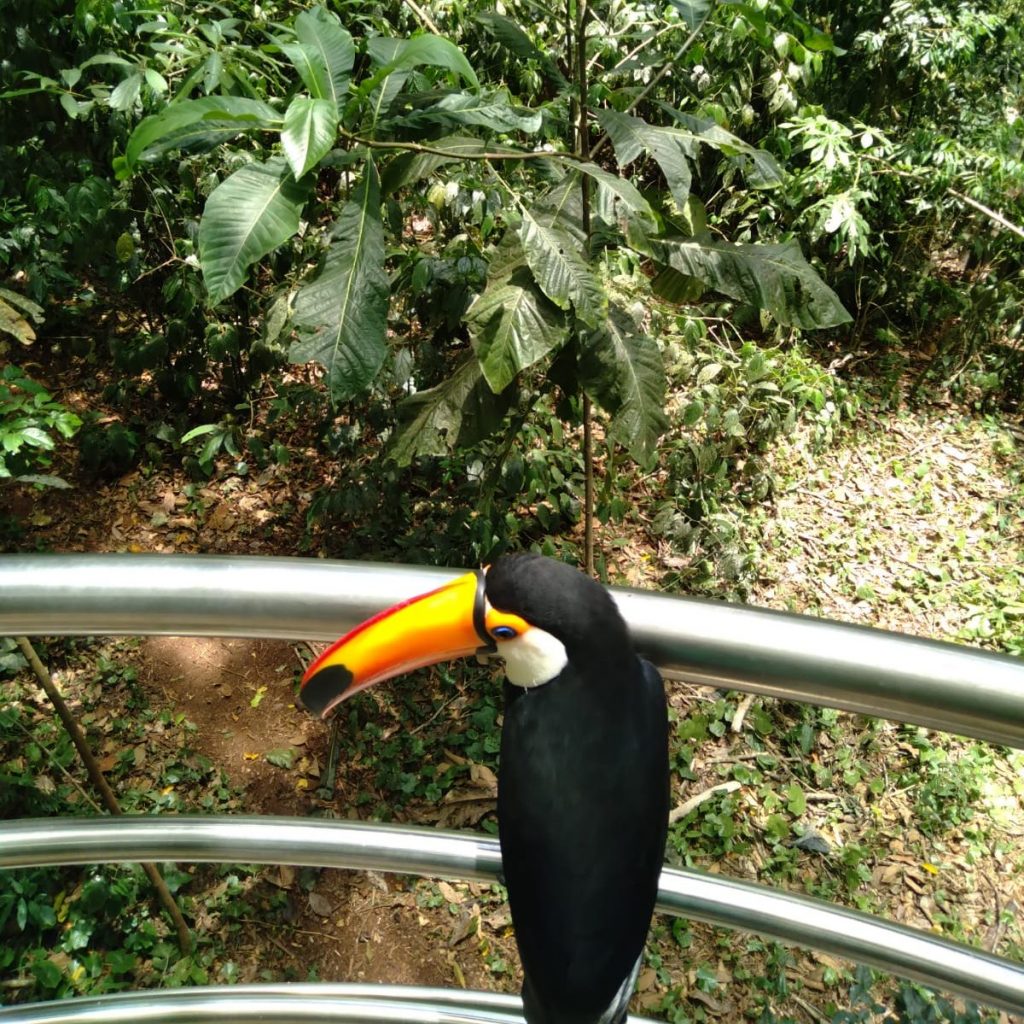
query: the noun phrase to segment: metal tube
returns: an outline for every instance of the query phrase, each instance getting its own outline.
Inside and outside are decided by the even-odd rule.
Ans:
[[[292,985],[248,985],[137,992],[61,1000],[0,1009],[0,1024],[175,1024],[257,1024],[406,1024],[522,1024],[521,1005],[517,999],[513,1007],[493,1007],[477,997],[487,993],[451,992],[456,998],[446,998],[443,989],[411,989],[409,994],[400,994],[400,986],[381,986],[389,995],[368,993],[369,985],[296,984]]]
[[[613,588],[640,651],[672,678],[839,708],[971,736],[1024,748],[1024,661],[955,645],[752,607]],[[0,635],[127,634],[206,635],[331,640],[376,611],[455,577],[461,570],[287,558],[156,555],[0,555]]]
[[[11,821],[0,831],[0,868],[151,860],[256,862],[394,871],[398,873],[493,881],[500,871],[500,847],[495,839],[474,834],[336,821],[261,817],[161,817],[34,820]],[[1024,1013],[1024,966],[961,944],[811,898],[691,870],[663,870],[657,909],[669,914],[756,932],[789,943],[828,952],[1014,1013]]]

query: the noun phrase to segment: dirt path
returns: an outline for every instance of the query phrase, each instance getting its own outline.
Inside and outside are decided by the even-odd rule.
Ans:
[[[480,944],[463,942],[481,925],[479,902],[486,888],[475,884],[435,883],[379,874],[330,870],[312,872],[283,867],[267,870],[267,878],[288,897],[285,918],[260,934],[251,929],[245,943],[235,944],[236,959],[241,952],[240,980],[258,980],[265,967],[298,978],[436,986],[500,987],[500,981],[480,958]],[[336,797],[326,801],[317,795],[321,772],[327,761],[328,727],[295,705],[293,686],[301,652],[289,643],[260,640],[175,637],[145,637],[132,659],[154,706],[168,708],[200,726],[192,737],[195,749],[228,775],[233,786],[241,790],[241,809],[248,814],[296,816],[359,817],[358,811],[345,803],[351,793],[345,763],[339,764]],[[492,916],[493,944],[515,959],[506,915]]]

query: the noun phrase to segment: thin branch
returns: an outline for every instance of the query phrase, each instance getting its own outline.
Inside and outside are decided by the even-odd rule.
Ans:
[[[413,0],[405,0],[406,4],[426,28],[435,35],[440,36],[443,35],[427,13]]]
[[[946,192],[950,195],[980,212],[1024,240],[1024,228],[1010,221],[1003,215],[966,195],[947,186]]]
[[[591,399],[584,390],[583,397],[583,440],[584,450],[583,454],[585,470],[584,537],[585,568],[588,575],[595,576],[594,508],[593,422],[593,413]]]
[[[971,207],[1024,240],[1024,228],[1011,221],[999,212],[950,187],[945,187],[945,193]],[[864,158],[884,167],[885,171],[894,175],[920,182],[927,181],[926,173],[910,171],[895,167],[883,158],[867,154]]]
[[[684,43],[679,49],[673,59],[665,63],[657,74],[640,94],[625,108],[624,112],[629,113],[642,103],[668,73],[676,70],[677,65],[696,39],[715,10],[716,4],[712,3],[703,17],[694,28]]]
[[[670,22],[640,42],[627,54],[616,63],[607,73],[611,74],[617,71],[624,66],[632,59],[663,35],[675,30],[679,27],[677,23]],[[600,55],[595,55],[589,66],[592,67]]]
[[[497,161],[508,160],[512,161],[538,159],[558,159],[585,162],[585,158],[566,152],[530,151],[511,150],[489,151],[472,154],[461,154],[431,146],[411,142],[368,139],[348,132],[342,128],[338,132],[343,138],[354,144],[376,149],[400,151],[441,156],[453,160],[478,160]]]
[[[816,1007],[806,1001],[795,993],[790,993],[792,999],[799,1005],[813,1018],[823,1024],[828,1024],[830,1019]]]
[[[735,792],[741,788],[741,783],[735,780],[731,780],[720,784],[714,785],[690,798],[670,811],[669,818],[669,824],[673,824],[685,817],[693,810],[708,800],[719,794]]]
[[[79,794],[85,802],[95,810],[98,814],[102,814],[102,809],[72,774],[58,760],[55,753],[38,740],[18,719],[14,717],[13,722],[24,734],[29,740],[37,744],[46,756],[50,764],[58,769],[65,777],[68,782]]]
[[[585,571],[592,578],[595,574],[595,548],[594,525],[595,497],[593,447],[593,409],[590,396],[583,390],[583,454],[585,477],[584,524],[584,547]],[[588,8],[586,0],[576,0],[576,20],[575,29],[577,85],[577,138],[576,153],[584,159],[589,149],[589,95],[586,53]],[[585,242],[586,258],[590,258],[591,238],[590,179],[585,175],[580,175],[582,226]]]
[[[757,694],[748,694],[743,699],[738,706],[733,718],[731,725],[731,731],[737,734],[741,733],[746,715],[754,699],[756,699]]]
[[[51,702],[84,764],[91,782],[99,794],[104,805],[112,815],[120,816],[122,812],[116,796],[107,781],[93,753],[86,737],[27,637],[19,636],[16,642],[29,663],[40,685]],[[177,932],[179,947],[184,955],[192,950],[192,941],[188,926],[163,878],[154,864],[143,862],[142,866],[155,890],[160,901],[174,923]]]

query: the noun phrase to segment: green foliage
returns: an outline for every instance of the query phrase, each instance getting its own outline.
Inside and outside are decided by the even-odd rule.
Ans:
[[[328,385],[333,398],[338,401],[354,397],[364,391],[377,375],[386,353],[385,340],[388,282],[383,266],[385,249],[380,207],[379,179],[373,161],[368,158],[365,178],[341,212],[335,231],[338,239],[327,251],[320,274],[297,295],[295,309],[295,324],[307,332],[307,337],[292,347],[289,357],[295,362],[320,361],[328,371]]]
[[[136,464],[141,454],[140,432],[116,420],[105,424],[94,421],[87,422],[82,430],[79,442],[80,465],[90,476],[112,478],[122,475]]]
[[[251,869],[222,865],[211,873],[163,868],[166,883],[190,920],[200,912],[220,927],[196,932],[197,947],[189,957],[181,955],[168,922],[161,916],[149,880],[139,865],[57,869],[22,869],[0,872],[0,971],[18,978],[17,1001],[64,998],[133,989],[158,984],[173,987],[223,981],[224,940],[238,927],[231,922],[272,912],[281,896],[260,894]],[[91,642],[66,641],[63,653],[75,665],[85,655],[91,662],[79,668],[80,719],[95,747],[100,736],[121,751],[109,773],[113,781],[132,779],[132,786],[121,786],[121,803],[125,813],[188,812],[224,813],[238,807],[237,793],[189,744],[195,728],[181,716],[151,711],[132,667],[123,663],[114,651],[96,652]],[[25,667],[0,641],[0,680],[5,695],[0,707],[0,818],[57,817],[97,813],[71,740],[51,709],[38,705],[18,676]],[[130,709],[131,715],[109,715],[110,706]],[[138,766],[148,760],[147,774],[139,775]]]
[[[917,757],[906,765],[901,772],[903,783],[911,787],[914,795],[914,817],[918,828],[926,835],[936,836],[968,826],[985,810],[984,795],[986,780],[993,763],[992,753],[985,745],[975,744],[953,757],[940,745],[935,744],[925,730],[908,730],[909,745],[917,752]]]
[[[199,232],[199,255],[211,304],[215,304],[233,294],[243,283],[249,266],[293,235],[298,230],[303,192],[293,179],[284,159],[272,159],[264,164],[248,163],[225,180],[209,195]]]
[[[686,558],[678,562],[677,577],[689,587],[717,580],[735,588],[752,569],[754,555],[741,537],[736,518],[737,509],[756,507],[772,497],[776,485],[770,458],[775,441],[793,432],[798,421],[808,425],[812,447],[825,448],[843,424],[855,420],[859,406],[858,396],[795,349],[760,347],[748,342],[738,347],[719,341],[703,320],[685,320],[680,337],[673,338],[667,350],[669,373],[692,383],[674,412],[673,440],[664,445],[663,457],[667,472],[656,499],[653,529]]]
[[[849,993],[849,1007],[832,1014],[831,1024],[866,1024],[877,1021],[887,1024],[980,1024],[984,1019],[975,1004],[970,1002],[958,1005],[944,997],[913,983],[899,982],[890,1005],[879,1002],[877,991],[878,975],[862,965],[856,969]]]
[[[611,311],[601,272],[601,254],[587,252],[586,183],[596,183],[596,212],[603,251],[627,243],[668,264],[683,261],[687,275],[804,326],[832,326],[847,315],[792,245],[776,249],[747,244],[732,250],[705,235],[676,242],[664,235],[655,211],[630,181],[594,164],[573,159],[564,138],[539,161],[519,140],[557,127],[557,115],[520,106],[503,90],[488,89],[457,45],[434,35],[352,37],[331,13],[316,7],[299,15],[277,42],[301,83],[283,116],[228,94],[171,103],[141,123],[128,141],[120,168],[128,176],[172,147],[219,144],[216,129],[223,122],[231,128],[225,138],[247,133],[245,164],[212,190],[200,221],[198,257],[211,304],[234,296],[255,263],[286,245],[294,250],[300,217],[325,225],[311,239],[325,252],[319,273],[295,275],[294,322],[301,335],[288,354],[296,362],[319,361],[334,402],[355,400],[377,381],[390,355],[387,339],[388,310],[409,302],[389,289],[385,265],[388,251],[408,252],[401,192],[383,204],[377,166],[391,191],[421,179],[458,159],[508,166],[509,178],[490,172],[499,187],[486,213],[474,202],[456,220],[469,237],[498,234],[498,245],[481,254],[489,263],[486,285],[464,316],[484,378],[496,397],[521,386],[544,390],[543,365],[586,329],[587,374],[573,377],[575,360],[562,360],[560,385],[585,388],[612,416],[612,435],[643,457],[649,457],[664,425],[662,376],[654,366],[654,349],[620,312]],[[669,109],[673,123],[663,128],[612,108],[601,112],[621,169],[650,152],[664,174],[673,200],[691,204],[692,169],[705,146],[714,149],[758,187],[778,185],[782,177],[772,159],[708,119]],[[392,448],[401,462],[422,454],[441,454],[478,440],[500,423],[503,403],[476,388],[472,418],[464,424],[446,373],[415,365],[419,395]],[[340,203],[323,202],[318,185],[307,199],[296,182],[333,180],[340,168],[353,188]],[[543,52],[496,15],[482,20],[488,31],[543,62]],[[248,152],[260,134],[277,133],[285,156],[252,161]],[[457,394],[476,387],[471,374],[462,369]],[[564,113],[569,96],[563,80],[557,107]],[[421,292],[421,277],[397,278]],[[426,142],[409,141],[410,130]]]
[[[54,400],[44,387],[29,377],[17,366],[7,365],[0,372],[0,480],[13,478],[43,486],[68,486],[61,478],[36,471],[50,468],[58,436],[69,440],[81,426],[81,419],[61,403]]]

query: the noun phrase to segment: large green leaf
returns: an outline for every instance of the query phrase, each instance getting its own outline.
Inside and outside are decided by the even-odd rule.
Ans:
[[[121,81],[110,94],[108,104],[112,109],[124,112],[132,109],[138,99],[143,81],[143,76],[140,72],[128,76]]]
[[[274,158],[263,164],[250,162],[220,184],[208,197],[199,228],[199,258],[211,305],[232,295],[245,280],[248,267],[288,239],[298,230],[301,210],[306,197],[306,190],[294,180],[283,158]]]
[[[656,222],[654,212],[647,201],[631,182],[592,163],[574,164],[576,169],[593,179],[598,185],[597,207],[600,217],[613,225],[617,219],[615,215],[615,206],[621,204],[632,218],[637,219],[648,229],[654,229]]]
[[[178,151],[198,152],[210,150],[233,139],[242,134],[253,129],[252,123],[239,120],[228,120],[211,119],[200,121],[173,131],[147,147],[141,158],[145,162],[154,161],[167,152]]]
[[[382,66],[389,73],[395,71],[408,71],[420,66],[432,66],[445,68],[458,74],[475,89],[479,89],[479,82],[473,68],[460,49],[450,41],[442,37],[424,33],[408,39],[396,39],[392,37],[377,36],[367,39],[367,52],[373,61]]]
[[[342,26],[337,15],[319,6],[298,14],[293,27],[298,41],[297,46],[301,52],[286,51],[313,97],[330,101],[337,112],[346,98],[349,80],[355,57],[355,47],[351,36]]]
[[[676,129],[664,129],[670,132],[683,133],[696,141],[711,146],[729,157],[741,167],[749,184],[754,187],[773,187],[783,183],[784,173],[770,152],[752,146],[720,126],[712,120],[684,113],[662,104],[663,108],[670,114],[680,127]]]
[[[611,415],[611,437],[628,447],[638,461],[647,461],[656,449],[657,441],[669,426],[664,410],[666,381],[662,357],[655,341],[639,331],[626,311],[613,304],[606,319],[598,328],[581,333],[578,366],[580,382],[586,393]]]
[[[635,188],[617,175],[603,171],[590,164],[583,164],[581,172],[576,166],[539,198],[535,210],[543,213],[544,222],[560,228],[574,238],[582,248],[587,244],[587,233],[583,227],[581,180],[584,174],[597,184],[596,199],[592,199],[590,220],[591,240],[595,245],[616,244],[623,233],[628,245],[640,253],[650,255],[649,237],[660,230],[661,220]]]
[[[581,186],[582,176],[573,171],[568,173],[559,181],[539,197],[533,211],[534,215],[547,225],[558,229],[562,233],[568,235],[579,249],[584,249],[588,244],[587,232],[582,225],[584,221]],[[591,223],[592,229],[594,217],[592,209]]]
[[[655,243],[655,255],[661,261],[681,272],[701,280],[714,289],[741,301],[768,310],[780,323],[796,325],[808,329],[831,327],[852,320],[839,299],[805,260],[795,240],[780,244],[735,244],[722,241],[663,240]]]
[[[344,401],[359,395],[373,381],[386,355],[386,318],[389,296],[389,280],[384,268],[385,254],[379,179],[374,162],[367,160],[364,177],[343,210],[332,233],[335,237],[318,277],[299,291],[295,301],[294,321],[304,336],[290,348],[289,358],[294,362],[319,361],[327,370],[327,382],[334,401]]]
[[[212,96],[194,100],[182,100],[167,107],[158,114],[143,119],[129,137],[125,152],[126,165],[130,170],[140,160],[152,155],[151,146],[191,125],[207,121],[222,123],[232,122],[237,124],[237,131],[280,127],[281,115],[263,102],[242,97],[224,96]]]
[[[662,108],[677,122],[671,127],[652,126],[640,118],[610,110],[598,111],[598,119],[612,143],[620,167],[624,167],[646,151],[657,162],[678,205],[684,204],[691,183],[691,166],[703,144],[717,149],[739,165],[751,185],[755,187],[776,186],[782,181],[783,173],[771,154],[750,145],[709,119],[698,118],[662,104]]]
[[[690,162],[697,156],[698,146],[694,138],[679,131],[655,127],[634,116],[607,109],[597,113],[600,124],[611,140],[620,167],[624,167],[646,151],[655,159],[662,171],[673,197],[679,205],[685,204],[690,191],[691,179]]]
[[[338,122],[338,112],[336,104],[327,99],[316,99],[304,96],[295,96],[285,114],[284,127],[281,137],[282,147],[295,179],[300,179],[328,153],[334,144],[336,138]]]
[[[555,225],[542,222],[530,210],[524,210],[520,235],[524,253],[536,280],[548,298],[564,311],[572,307],[578,319],[592,327],[606,314],[607,298],[599,281],[578,251],[576,241],[567,233]]]
[[[527,267],[518,263],[511,249],[503,259],[508,272],[492,279],[467,312],[465,319],[485,378],[494,392],[501,392],[512,382],[518,373],[564,343],[567,333],[564,315],[541,292]]]
[[[44,321],[44,310],[40,305],[25,296],[6,288],[0,287],[0,333],[8,333],[25,345],[31,345],[37,337],[29,321],[40,324]]]
[[[12,336],[23,345],[30,345],[35,341],[36,335],[27,318],[0,297],[0,334],[8,334]]]
[[[400,465],[406,465],[417,455],[444,455],[457,448],[464,448],[490,435],[499,428],[511,403],[514,389],[508,388],[497,396],[487,385],[477,358],[471,355],[439,385],[411,396],[398,405],[399,426],[389,446],[388,455]]]
[[[462,92],[448,94],[431,106],[408,115],[395,123],[409,127],[419,127],[431,124],[464,124],[482,127],[495,132],[520,132],[531,134],[539,130],[542,123],[541,114],[524,107],[513,106],[506,91],[499,90],[485,94],[478,94]]]
[[[655,295],[670,303],[677,304],[693,304],[699,301],[706,289],[704,282],[689,275],[683,273],[670,266],[665,266],[650,280],[651,288]]]

